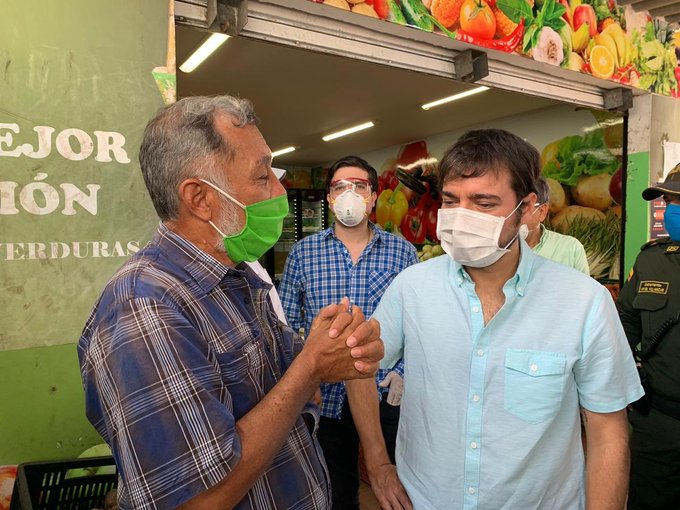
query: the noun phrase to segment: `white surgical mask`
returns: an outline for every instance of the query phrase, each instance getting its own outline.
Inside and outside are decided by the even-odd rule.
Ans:
[[[331,202],[336,219],[345,226],[352,227],[360,224],[363,219],[366,215],[366,206],[368,200],[352,190],[348,189]]]
[[[506,217],[493,215],[470,210],[462,207],[450,208],[441,208],[438,212],[437,235],[445,252],[461,265],[478,268],[488,266],[499,260],[502,256],[510,251],[508,247],[515,239],[519,233],[514,236],[506,246],[501,248],[498,243],[500,235],[506,220],[518,209],[522,202],[520,201],[513,211]]]

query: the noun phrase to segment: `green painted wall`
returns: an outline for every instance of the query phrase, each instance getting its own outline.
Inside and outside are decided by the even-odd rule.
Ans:
[[[75,346],[90,310],[108,278],[136,248],[147,241],[157,220],[147,195],[136,158],[144,125],[163,102],[152,72],[165,70],[167,46],[168,0],[118,0],[114,2],[83,0],[46,1],[3,0],[0,21],[0,410],[0,465],[74,456],[101,440],[86,419]]]
[[[648,240],[649,222],[649,202],[642,199],[641,194],[644,189],[649,186],[650,164],[650,155],[648,151],[628,155],[626,191],[626,222],[624,260],[624,276],[628,274],[633,265],[642,245]]]
[[[15,464],[28,461],[74,457],[90,446],[102,442],[98,434],[85,418],[84,401],[78,366],[75,343],[58,346],[0,352],[0,373],[3,381],[0,393],[0,406],[3,416],[0,425],[0,464]]]

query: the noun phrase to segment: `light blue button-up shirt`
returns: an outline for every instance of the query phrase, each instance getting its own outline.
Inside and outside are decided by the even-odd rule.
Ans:
[[[385,348],[384,366],[388,367],[403,356],[405,363],[405,384],[396,452],[398,474],[417,510],[482,509],[579,509],[585,507],[584,465],[579,418],[579,406],[598,413],[616,412],[643,395],[635,365],[609,292],[596,281],[578,271],[537,256],[522,241],[520,263],[515,275],[504,284],[505,304],[485,327],[481,303],[467,272],[447,255],[410,267],[397,276],[384,295],[374,315],[380,322]]]

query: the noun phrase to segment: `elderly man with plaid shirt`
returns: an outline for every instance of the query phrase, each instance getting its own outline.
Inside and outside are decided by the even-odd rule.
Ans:
[[[374,376],[383,351],[377,323],[364,320],[359,309],[348,313],[347,301],[324,308],[314,322],[304,345],[297,334],[276,318],[268,294],[270,287],[246,263],[257,259],[278,240],[288,205],[285,191],[271,167],[271,152],[256,126],[257,120],[249,101],[227,96],[185,98],[162,111],[146,127],[139,157],[145,183],[161,222],[151,241],[116,272],[95,305],[77,346],[89,420],[110,446],[119,471],[118,502],[119,509],[232,508],[243,510],[330,510],[328,474],[315,434],[320,410],[309,400],[322,382]]]

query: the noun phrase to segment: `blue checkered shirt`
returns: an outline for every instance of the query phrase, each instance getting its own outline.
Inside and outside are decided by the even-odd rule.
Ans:
[[[171,509],[224,480],[241,459],[241,445],[235,422],[249,412],[274,386],[302,347],[299,335],[278,321],[268,299],[269,286],[243,264],[236,269],[228,268],[161,224],[151,243],[131,258],[110,280],[93,311],[77,346],[89,419],[112,449],[119,472],[119,505],[121,509]],[[330,494],[327,473],[319,445],[306,424],[303,414],[318,423],[318,406],[307,405],[270,464],[236,508],[252,510],[268,509],[329,510]]]
[[[333,227],[303,239],[295,244],[288,257],[279,289],[280,298],[289,323],[293,329],[309,331],[313,319],[323,307],[340,301],[344,296],[348,296],[352,304],[359,306],[367,318],[372,315],[380,300],[384,291],[399,272],[418,261],[415,247],[403,239],[386,232],[371,224],[373,236],[355,264],[343,243],[335,235]],[[346,393],[344,383],[322,384],[322,398],[321,415],[337,419],[341,418],[343,404]],[[403,359],[392,368],[403,377]],[[389,370],[379,370],[376,379],[379,383]]]

